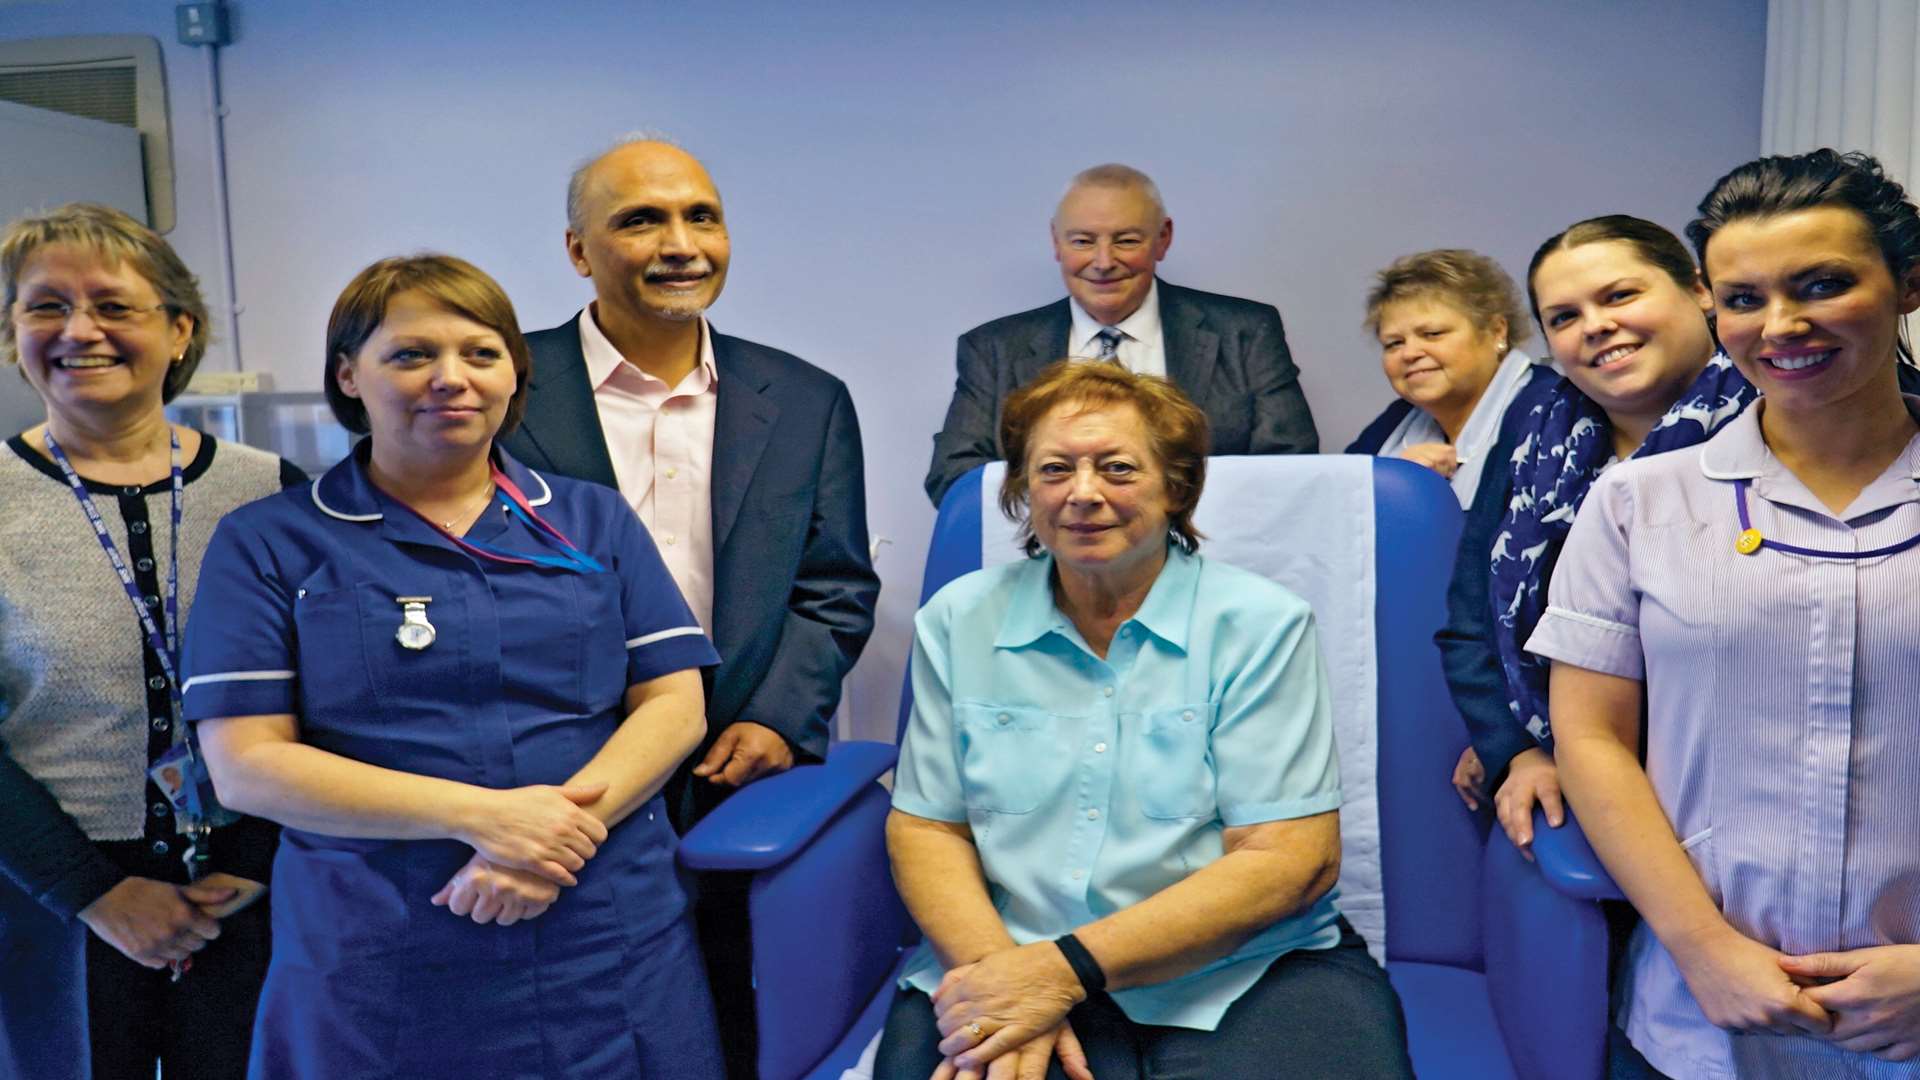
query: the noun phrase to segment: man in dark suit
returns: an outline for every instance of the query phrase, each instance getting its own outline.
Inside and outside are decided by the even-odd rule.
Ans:
[[[925,487],[936,507],[953,481],[979,464],[1001,458],[997,437],[1002,401],[1047,364],[1066,356],[1116,360],[1135,371],[1167,376],[1204,410],[1211,421],[1213,454],[1315,453],[1319,439],[1274,306],[1181,287],[1156,279],[1155,268],[1171,246],[1174,226],[1151,179],[1127,165],[1111,164],[1092,167],[1074,177],[1051,222],[1052,243],[1069,296],[1053,304],[988,322],[959,337],[956,388],[941,432],[937,435]]]
[[[592,280],[596,298],[561,327],[527,335],[534,359],[525,416],[506,448],[530,466],[617,487],[636,509],[722,658],[708,685],[708,739],[666,788],[670,815],[683,832],[734,788],[824,754],[842,683],[871,633],[879,584],[870,562],[860,434],[853,404],[842,381],[790,354],[711,331],[703,314],[723,288],[731,250],[719,195],[697,159],[661,141],[624,142],[578,169],[569,185],[567,251],[577,273]],[[752,1011],[744,894],[737,881],[703,881],[696,908],[733,1076],[752,1076]]]

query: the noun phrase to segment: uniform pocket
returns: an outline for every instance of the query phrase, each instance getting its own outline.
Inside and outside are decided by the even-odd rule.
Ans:
[[[1007,814],[1028,814],[1060,790],[1071,770],[1070,735],[1081,727],[1079,718],[1057,716],[1042,709],[981,704],[955,705],[964,800],[968,809]]]
[[[293,607],[296,641],[296,668],[301,701],[301,719],[303,731],[364,722],[373,712],[374,690],[360,638],[363,617],[358,588],[351,584],[328,587],[302,587],[297,590]]]
[[[1722,893],[1714,871],[1712,836],[1714,829],[1710,826],[1680,840],[1680,847],[1687,856],[1717,906],[1721,905]]]
[[[576,708],[584,715],[592,715],[610,707],[619,707],[626,689],[628,664],[622,583],[618,575],[611,573],[569,575],[565,580],[577,598],[576,620],[581,633],[579,661],[580,677]]]
[[[364,659],[381,709],[407,716],[428,715],[442,707],[449,694],[469,683],[468,661],[474,629],[461,595],[435,595],[420,614],[432,628],[431,640],[416,649],[403,644],[398,633],[406,615],[396,593],[383,585],[363,583],[354,586],[359,608],[359,635]],[[421,645],[424,635],[409,639]]]
[[[1130,774],[1143,814],[1156,819],[1210,818],[1217,812],[1215,778],[1210,759],[1210,737],[1217,706],[1202,701],[1154,711],[1143,716],[1144,729],[1138,751],[1130,756]]]

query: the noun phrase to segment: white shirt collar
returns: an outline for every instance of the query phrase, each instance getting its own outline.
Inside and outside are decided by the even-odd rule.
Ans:
[[[598,325],[593,312],[593,304],[589,303],[579,314],[581,347],[591,386],[598,389],[626,363],[623,356]],[[700,319],[700,342],[699,362],[688,378],[698,378],[705,384],[688,387],[693,392],[701,392],[707,387],[717,384],[717,369],[715,365],[710,327],[703,315]],[[645,378],[654,378],[636,368],[635,372]]]
[[[1151,284],[1147,295],[1137,310],[1114,326],[1133,341],[1158,343],[1160,339],[1161,325],[1156,278]],[[1068,343],[1070,356],[1098,357],[1099,348],[1095,338],[1107,325],[1095,321],[1070,295],[1068,299],[1072,321]]]

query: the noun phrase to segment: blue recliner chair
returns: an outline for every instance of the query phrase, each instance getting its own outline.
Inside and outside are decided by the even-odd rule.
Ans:
[[[1415,1066],[1422,1078],[1600,1077],[1604,1070],[1606,945],[1603,919],[1574,883],[1565,894],[1459,804],[1447,776],[1466,735],[1445,687],[1432,637],[1444,618],[1444,596],[1460,525],[1458,501],[1436,473],[1398,460],[1376,459],[1372,467],[1375,513],[1380,813],[1389,974],[1405,1005]],[[883,829],[888,796],[876,782],[895,762],[892,745],[848,742],[835,746],[826,762],[754,784],[731,799],[684,839],[681,860],[692,869],[753,871],[752,906],[762,1080],[833,1080],[854,1063],[882,1022],[902,950],[913,932],[887,874]],[[943,503],[929,550],[921,600],[981,563],[981,471],[956,482]],[[1557,852],[1584,843],[1571,825],[1542,843]],[[1563,864],[1574,882],[1581,872],[1571,855]],[[1588,879],[1592,897],[1605,889]]]
[[[1590,876],[1582,881],[1574,848],[1586,846],[1575,825],[1551,831],[1540,821],[1535,848],[1550,847],[1568,876],[1559,888],[1523,858],[1484,812],[1469,815],[1450,785],[1450,770],[1468,736],[1446,686],[1432,637],[1444,621],[1445,592],[1461,522],[1449,488],[1428,470],[1397,461],[1375,460],[1379,758],[1378,773],[1389,974],[1405,1005],[1415,1066],[1421,1078],[1591,1080],[1605,1075],[1607,943],[1605,921],[1592,901],[1606,894]]]

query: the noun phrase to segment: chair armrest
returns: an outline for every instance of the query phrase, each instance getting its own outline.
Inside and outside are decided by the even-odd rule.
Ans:
[[[1570,897],[1591,900],[1625,900],[1624,895],[1615,884],[1588,842],[1570,810],[1566,812],[1565,824],[1557,828],[1549,825],[1542,810],[1536,806],[1533,816],[1534,836],[1532,850],[1542,875],[1555,890]]]
[[[758,871],[781,864],[800,852],[849,804],[895,764],[898,748],[886,742],[858,741],[834,745],[825,764],[797,766],[788,772],[756,781],[732,795],[682,838],[678,855],[682,864],[692,869],[711,871]]]

